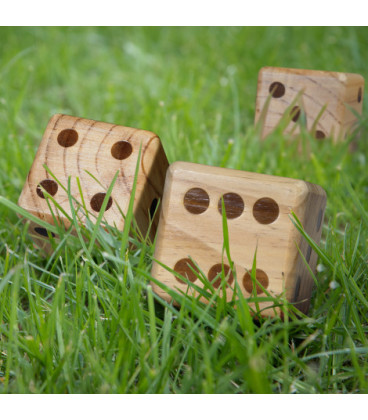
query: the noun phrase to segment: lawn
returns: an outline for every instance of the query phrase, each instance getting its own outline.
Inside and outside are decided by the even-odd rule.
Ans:
[[[360,137],[337,145],[306,137],[303,150],[276,134],[261,144],[253,125],[258,71],[263,66],[293,67],[359,73],[367,79],[368,29],[342,27],[320,28],[141,28],[0,28],[0,176],[1,198],[0,215],[0,393],[366,393],[368,389],[368,229],[367,115],[364,109]],[[251,320],[245,300],[236,305],[215,298],[213,306],[207,306],[190,297],[183,298],[180,308],[167,303],[154,296],[149,282],[154,245],[112,228],[80,228],[86,242],[66,233],[52,257],[46,258],[35,248],[27,233],[28,225],[18,220],[16,204],[49,118],[56,112],[155,131],[161,138],[170,163],[181,160],[301,179],[321,185],[328,196],[314,295],[308,316]],[[357,141],[355,152],[349,152],[349,141]]]

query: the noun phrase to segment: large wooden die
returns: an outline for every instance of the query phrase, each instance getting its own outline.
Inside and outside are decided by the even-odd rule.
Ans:
[[[304,113],[307,128],[318,140],[327,137],[331,137],[336,141],[342,140],[356,128],[357,120],[355,113],[362,114],[364,86],[364,78],[357,74],[284,68],[264,67],[259,71],[256,106],[255,122],[261,124],[263,138],[273,131],[287,112],[290,122],[284,132],[292,132],[296,134],[300,131],[297,123]]]
[[[71,195],[82,204],[76,177],[79,178],[84,201],[92,221],[96,218],[100,210],[108,188],[117,172],[118,176],[104,214],[104,221],[122,230],[124,226],[124,216],[128,208],[135,176],[135,172],[140,150],[141,154],[134,201],[134,215],[141,233],[145,234],[150,225],[152,238],[157,227],[158,216],[151,222],[152,215],[162,195],[165,176],[168,165],[167,159],[158,136],[152,132],[58,114],[52,117],[48,124],[19,200],[19,205],[37,217],[50,223],[54,221],[51,209],[67,228],[70,223],[44,195],[45,189],[68,215],[72,215],[67,192],[57,182],[54,177],[66,188],[68,187],[68,178],[71,177]],[[42,238],[49,237],[45,229],[32,222],[30,231],[35,237],[35,242],[39,245]],[[85,222],[85,215],[79,211],[80,222]],[[53,176],[49,172],[44,165],[49,169]]]
[[[301,310],[307,312],[313,284],[312,276],[300,253],[304,256],[312,271],[316,268],[317,256],[293,224],[290,216],[293,211],[302,223],[307,233],[318,243],[320,239],[327,195],[321,187],[304,181],[182,162],[177,162],[168,167],[157,237],[152,276],[164,285],[186,292],[189,284],[163,267],[163,264],[199,286],[204,287],[193,271],[197,272],[197,267],[191,262],[191,258],[213,284],[222,294],[221,275],[222,270],[227,276],[227,299],[231,300],[234,287],[234,278],[223,250],[222,197],[225,206],[228,226],[231,258],[234,263],[237,281],[244,296],[249,297],[256,292],[260,296],[266,296],[266,291],[274,297],[283,294]],[[269,308],[272,302],[260,303],[264,315],[273,315],[275,311]],[[154,290],[162,297],[170,301],[170,296],[158,286],[154,285]],[[259,284],[255,283],[250,274],[256,254],[256,277]]]

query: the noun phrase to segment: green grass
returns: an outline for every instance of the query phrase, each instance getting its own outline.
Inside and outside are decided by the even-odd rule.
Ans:
[[[0,28],[0,187],[1,191],[0,222],[0,392],[7,393],[269,393],[364,393],[368,391],[368,227],[367,116],[363,114],[358,151],[348,153],[348,144],[333,146],[305,137],[311,151],[299,153],[297,148],[276,135],[261,145],[253,125],[258,70],[264,65],[356,72],[367,78],[368,46],[368,28],[330,28],[22,28]],[[312,304],[308,316],[295,317],[284,302],[287,317],[252,321],[246,300],[240,296],[236,306],[215,295],[211,297],[213,305],[207,306],[190,297],[176,296],[182,304],[180,309],[158,299],[149,285],[153,245],[107,226],[105,231],[99,224],[79,228],[87,243],[57,230],[63,239],[52,258],[46,259],[35,249],[12,203],[16,203],[49,117],[57,112],[151,130],[160,135],[170,161],[183,160],[302,179],[321,185],[329,195],[321,245],[317,250],[320,256]]]

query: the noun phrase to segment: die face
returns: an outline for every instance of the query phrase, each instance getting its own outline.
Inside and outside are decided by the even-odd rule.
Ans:
[[[260,70],[259,74],[256,107],[256,123],[261,119],[262,111],[265,110],[262,136],[267,136],[279,123],[286,111],[290,112],[290,123],[285,131],[289,132],[298,133],[300,129],[296,123],[304,112],[307,127],[317,138],[322,139],[331,135],[335,140],[343,138],[345,134],[352,130],[357,122],[357,118],[349,108],[361,114],[362,110],[364,83],[363,77],[356,74],[306,70],[265,67]]]
[[[301,242],[289,216],[292,209],[304,221],[305,204],[309,196],[309,185],[302,181],[187,163],[177,162],[170,166],[167,176],[158,231],[155,255],[156,260],[181,274],[191,276],[189,256],[193,259],[205,275],[212,280],[221,269],[222,260],[228,266],[228,262],[223,254],[222,197],[225,205],[230,241],[230,249],[231,257],[234,262],[238,283],[245,296],[249,297],[252,290],[252,283],[248,271],[252,270],[255,252],[257,264],[257,278],[271,295],[280,295],[286,288],[291,298],[295,288],[294,282],[298,253],[295,241]],[[181,282],[158,263],[154,263],[151,275],[161,282],[172,288],[187,289],[187,284]],[[168,300],[169,296],[156,286],[155,291]],[[230,300],[233,292],[228,287],[227,296]],[[232,277],[229,272],[229,282],[234,286]],[[197,284],[202,285],[199,279],[193,279]],[[270,306],[269,302],[262,306]]]
[[[162,192],[165,173],[168,164],[159,139],[155,134],[147,131],[62,115],[55,115],[49,122],[20,198],[19,205],[39,217],[52,223],[53,217],[43,191],[43,187],[70,216],[71,211],[67,192],[55,181],[51,172],[66,189],[68,185],[68,178],[71,177],[71,195],[82,202],[76,178],[79,178],[84,201],[88,210],[92,215],[97,216],[102,205],[107,190],[117,171],[118,176],[104,214],[105,221],[121,230],[125,226],[120,210],[125,214],[128,207],[134,181],[136,165],[141,147],[141,158],[136,189],[134,209],[138,214],[142,228],[147,227],[149,220],[149,207],[154,198],[159,199]],[[155,169],[155,174],[152,178],[152,171],[158,161],[160,167]],[[89,171],[99,182],[86,172]],[[65,218],[59,217],[67,225]],[[83,223],[84,216],[80,215]],[[45,169],[44,164],[49,170]]]

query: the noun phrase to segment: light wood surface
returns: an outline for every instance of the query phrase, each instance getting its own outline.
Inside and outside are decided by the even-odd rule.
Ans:
[[[264,138],[273,131],[285,113],[290,114],[290,121],[284,132],[298,134],[300,130],[298,124],[305,115],[307,128],[318,140],[330,136],[336,141],[340,141],[356,127],[357,119],[352,110],[361,115],[362,111],[364,88],[364,78],[358,74],[271,67],[264,67],[259,71],[256,107],[255,122],[262,124],[262,137]]]
[[[298,308],[307,313],[313,283],[310,273],[305,267],[297,248],[298,245],[314,272],[317,258],[300,235],[290,219],[290,212],[294,211],[311,237],[318,243],[321,235],[326,198],[324,190],[318,186],[304,181],[182,162],[176,162],[169,167],[166,179],[157,237],[154,259],[181,274],[199,285],[203,285],[189,268],[191,258],[196,262],[205,275],[213,279],[217,288],[220,282],[214,276],[221,270],[222,256],[225,264],[230,265],[223,253],[223,236],[221,208],[221,199],[223,195],[228,221],[231,258],[234,262],[238,282],[245,296],[249,298],[253,285],[247,272],[252,270],[253,259],[256,251],[257,277],[271,295],[276,296],[285,292],[289,301],[298,303]],[[155,261],[152,270],[152,276],[169,287],[186,291],[189,286]],[[153,285],[155,292],[170,301],[169,295],[157,286]],[[228,282],[234,287],[234,279],[229,271]],[[227,298],[231,300],[232,294],[231,287],[227,287]],[[263,314],[272,316],[273,310],[267,309]],[[266,308],[270,303],[260,304],[260,308]],[[264,292],[259,288],[260,296],[265,296]]]
[[[44,167],[45,164],[66,189],[69,175],[71,179],[71,194],[81,203],[81,199],[76,179],[80,180],[84,201],[93,221],[93,216],[97,216],[106,192],[116,173],[119,172],[111,197],[104,215],[104,220],[122,230],[124,226],[124,220],[118,208],[125,214],[127,210],[133,185],[136,165],[141,146],[141,158],[134,204],[134,214],[141,232],[146,234],[150,220],[150,212],[161,199],[168,162],[159,137],[152,132],[59,114],[52,117],[47,127],[19,199],[19,205],[31,213],[53,224],[53,217],[41,186],[46,189],[59,205],[71,216],[71,211],[67,193],[54,179]],[[29,230],[40,240],[46,237],[32,224]],[[157,226],[158,212],[153,223],[151,234],[153,239]],[[68,227],[70,222],[60,214],[59,219]],[[79,212],[82,224],[85,219],[84,215]],[[54,205],[49,202],[54,212],[58,214]],[[86,171],[90,172],[99,182],[93,179]]]

